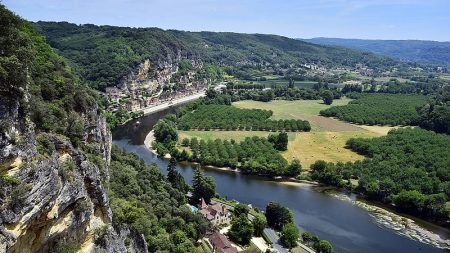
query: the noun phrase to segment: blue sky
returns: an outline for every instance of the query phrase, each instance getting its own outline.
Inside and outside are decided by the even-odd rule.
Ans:
[[[446,41],[450,41],[450,0],[271,0],[132,0],[0,0],[11,10],[26,19],[34,21],[43,20],[50,21],[67,21],[79,24],[87,23],[137,27],[159,27],[165,29],[174,29],[194,31],[228,31],[250,33],[261,33],[276,34],[296,38],[329,37],[375,39],[416,39]]]

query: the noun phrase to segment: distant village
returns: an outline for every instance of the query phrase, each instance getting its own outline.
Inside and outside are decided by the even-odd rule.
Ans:
[[[134,85],[132,89],[122,89],[115,87],[108,87],[105,94],[110,102],[110,105],[107,111],[114,112],[122,108],[129,112],[137,112],[143,109],[159,105],[163,103],[203,92],[208,88],[208,82],[205,80],[188,84],[184,88],[177,90],[164,90],[164,88],[158,87],[153,91],[153,87]]]

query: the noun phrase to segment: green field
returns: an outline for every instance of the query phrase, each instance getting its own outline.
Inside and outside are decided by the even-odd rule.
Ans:
[[[324,131],[331,131],[335,132],[342,131],[361,131],[362,129],[347,123],[324,117],[318,116],[320,111],[334,106],[347,105],[352,99],[343,98],[334,101],[332,105],[326,105],[320,100],[296,100],[292,101],[280,100],[274,100],[270,102],[263,102],[246,100],[233,103],[233,106],[240,108],[255,108],[269,110],[273,110],[273,116],[269,119],[297,119],[306,120],[310,122],[312,128],[311,132]]]
[[[290,101],[277,100],[269,102],[247,101],[240,101],[232,104],[239,108],[257,108],[261,109],[272,110],[274,113],[271,119],[302,119],[310,121],[313,128],[311,132],[292,132],[288,133],[289,141],[288,150],[282,153],[283,157],[290,161],[294,159],[300,159],[303,168],[308,169],[311,164],[318,160],[323,160],[331,162],[346,162],[359,160],[364,157],[344,147],[348,138],[357,137],[374,137],[384,135],[391,129],[390,127],[374,126],[357,126],[344,122],[333,119],[318,116],[319,112],[324,109],[331,107],[317,100],[302,100]],[[179,137],[180,141],[185,138],[196,138],[205,140],[214,139],[233,139],[237,141],[241,141],[250,136],[266,137],[271,133],[264,131],[179,131]],[[333,105],[346,105],[351,99],[342,99],[334,101]]]
[[[296,100],[292,101],[280,100],[275,100],[268,102],[264,102],[248,100],[240,101],[233,103],[233,106],[240,108],[245,108],[249,109],[254,108],[269,110],[273,110],[273,115],[270,119],[285,119],[300,118],[306,115],[318,115],[321,110],[327,109],[333,106],[347,105],[352,99],[343,98],[338,100],[334,100],[333,105],[328,105],[324,104],[322,100]]]
[[[264,76],[268,79],[264,81],[252,81],[240,80],[236,83],[243,84],[260,84],[265,85],[266,88],[270,88],[274,85],[281,85],[286,86],[289,84],[289,80],[283,79],[281,79],[277,76]],[[294,87],[299,88],[313,88],[314,84],[318,83],[315,81],[294,81]]]
[[[263,131],[179,131],[179,139],[181,140],[185,138],[191,138],[195,137],[199,139],[207,140],[212,139],[233,139],[237,141],[241,141],[245,139],[245,137],[254,136],[263,137],[267,137],[269,134],[269,132]],[[294,138],[294,133],[288,133],[288,137]]]
[[[450,75],[441,75],[440,78],[444,80],[450,81]]]

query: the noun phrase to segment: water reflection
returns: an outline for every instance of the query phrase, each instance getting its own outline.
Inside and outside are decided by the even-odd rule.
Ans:
[[[324,193],[315,190],[310,187],[299,187],[268,181],[258,177],[246,176],[237,173],[204,168],[206,175],[214,177],[217,183],[217,191],[220,195],[249,204],[263,210],[269,201],[277,201],[293,210],[297,224],[303,229],[311,232],[331,242],[337,252],[362,252],[366,253],[379,252],[417,253],[422,252],[445,252],[445,251],[423,243],[409,239],[396,233],[392,230],[378,224],[372,216],[365,210],[355,206],[349,201],[343,201]],[[114,143],[127,150],[136,153],[148,163],[157,163],[165,174],[168,161],[158,158],[142,145],[145,136],[151,129],[158,118],[168,112],[161,112],[157,115],[140,119],[142,125],[136,126],[132,122],[115,133],[115,139]],[[180,164],[178,167],[180,172],[185,178],[187,182],[191,182],[193,170],[189,164]]]

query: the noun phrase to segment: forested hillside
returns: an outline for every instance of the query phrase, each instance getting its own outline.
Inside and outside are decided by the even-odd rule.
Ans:
[[[170,55],[175,55],[179,53],[186,57],[201,59],[203,62],[215,65],[225,66],[230,75],[244,75],[241,68],[245,66],[253,68],[268,68],[295,66],[299,67],[303,64],[316,64],[328,67],[348,66],[353,67],[358,63],[365,64],[374,69],[388,69],[398,63],[387,58],[354,50],[330,46],[322,46],[274,35],[203,32],[188,32],[169,30],[165,31],[157,28],[135,28],[87,25],[77,25],[64,22],[39,22],[34,25],[46,36],[49,43],[71,61],[85,81],[92,87],[103,89],[104,87],[114,85],[123,77],[145,60],[149,59],[153,62]]]
[[[352,39],[324,38],[315,38],[304,40],[305,41],[325,45],[331,45],[340,46],[371,52],[396,59],[421,63],[450,65],[450,42],[425,41],[415,40],[374,40]]]

